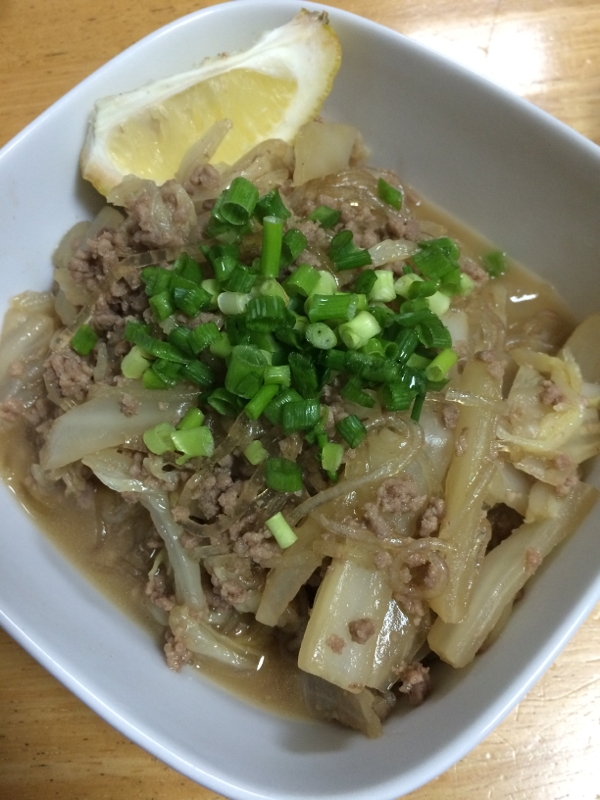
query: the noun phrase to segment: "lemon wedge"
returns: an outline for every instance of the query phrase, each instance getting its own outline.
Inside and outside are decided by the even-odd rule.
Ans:
[[[101,99],[95,105],[80,160],[82,174],[104,196],[128,174],[162,183],[175,176],[184,154],[216,123],[227,118],[234,125],[214,154],[211,162],[232,164],[257,144],[268,138],[279,138],[291,143],[300,127],[318,114],[331,88],[341,62],[341,45],[324,12],[310,12],[303,10],[289,23],[267,33],[250,49],[240,53],[207,59],[196,69],[154,82],[137,90]]]

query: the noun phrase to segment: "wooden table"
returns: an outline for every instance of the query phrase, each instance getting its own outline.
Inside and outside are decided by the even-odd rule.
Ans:
[[[332,0],[332,4],[394,28],[462,62],[525,97],[600,144],[600,0]],[[0,799],[5,800],[37,800],[43,797],[71,800],[218,800],[218,795],[187,780],[121,736],[60,685],[5,634],[0,631]],[[600,797],[600,616],[599,606],[552,668],[504,723],[467,757],[434,782],[410,795],[411,800],[595,800]],[[0,0],[0,147],[65,92],[99,66],[150,31],[209,3],[189,0],[106,0],[101,4],[87,0]]]

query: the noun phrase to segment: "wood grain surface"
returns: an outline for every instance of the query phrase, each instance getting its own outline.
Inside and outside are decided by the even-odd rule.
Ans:
[[[545,109],[592,140],[600,144],[600,0],[334,0],[330,4],[364,16],[395,29],[475,69]],[[218,800],[219,796],[179,775],[121,736],[54,680],[16,644],[0,630],[0,800],[38,800],[43,797],[64,800]],[[441,777],[410,795],[410,800],[597,800],[600,794],[600,610],[598,606],[556,663],[516,709],[479,747]],[[74,85],[119,52],[153,30],[208,3],[189,0],[103,0],[0,0],[0,147]]]

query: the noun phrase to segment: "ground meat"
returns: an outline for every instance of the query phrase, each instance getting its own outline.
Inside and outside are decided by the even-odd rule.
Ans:
[[[398,512],[403,513],[419,511],[424,505],[426,498],[419,494],[419,489],[415,481],[408,475],[404,474],[396,477],[385,480],[380,487],[377,494],[379,507],[382,511],[390,513]]]
[[[491,525],[491,538],[487,547],[488,552],[496,547],[512,533],[512,531],[521,526],[523,522],[523,516],[518,512],[504,503],[499,503],[492,507],[487,513],[487,518]]]
[[[127,417],[135,416],[139,411],[140,403],[139,399],[135,398],[130,394],[124,393],[119,400],[120,410]]]
[[[166,641],[164,648],[167,664],[173,671],[178,671],[186,664],[190,663],[193,659],[193,655],[181,641],[169,630],[167,630],[166,637]]]
[[[171,509],[171,513],[175,522],[180,524],[185,522],[189,519],[190,513],[188,508],[184,506],[178,505],[174,505]]]
[[[463,428],[460,433],[455,439],[454,446],[455,454],[460,457],[466,453],[468,445],[466,434],[468,428]]]
[[[363,514],[365,522],[375,535],[380,538],[386,538],[391,536],[393,532],[390,524],[387,520],[381,513],[379,506],[375,503],[366,503],[364,507],[364,512]]]
[[[224,498],[222,503],[220,499],[223,494],[233,487],[234,482],[228,469],[217,469],[212,474],[207,476],[198,484],[193,493],[193,499],[196,501],[198,513],[204,520],[210,520],[214,518],[226,507],[231,508],[231,503],[234,502],[234,493],[228,493]],[[235,491],[237,493],[241,488],[238,481]]]
[[[355,643],[362,644],[366,643],[371,636],[375,633],[375,625],[372,619],[368,618],[362,618],[350,622],[348,626],[351,638]]]
[[[525,553],[525,568],[528,575],[533,575],[541,564],[543,559],[541,552],[536,548],[528,548]]]
[[[477,287],[481,286],[489,280],[489,275],[484,269],[473,260],[467,257],[462,257],[459,262],[462,271],[472,279]]]
[[[332,634],[326,638],[326,642],[327,646],[336,654],[341,654],[345,646],[345,642],[343,638],[342,638],[336,634]]]
[[[75,283],[81,285],[87,292],[96,293],[103,279],[115,269],[120,259],[131,252],[129,247],[127,234],[122,230],[104,229],[97,233],[94,238],[87,240],[84,247],[78,250],[68,262],[67,269]]]
[[[487,364],[488,373],[494,378],[498,380],[502,380],[504,373],[504,364],[495,351],[489,350],[484,350],[475,354],[475,357]]]
[[[70,349],[65,349],[58,352],[52,353],[45,364],[45,379],[48,385],[56,385],[60,393],[63,397],[72,399],[79,403],[85,400],[92,381],[93,369],[87,360]]]
[[[417,533],[419,537],[431,536],[439,530],[441,520],[445,511],[445,501],[441,498],[435,497],[431,497],[426,508],[421,517]]]
[[[152,575],[146,584],[145,593],[149,598],[153,604],[166,611],[171,611],[175,604],[175,597],[170,593],[168,583],[166,576],[159,571]]]
[[[197,220],[195,209],[192,201],[183,187],[173,179],[158,187],[150,181],[144,181],[132,198],[126,200],[126,207],[130,215],[127,224],[133,241],[150,249],[183,246]]]
[[[541,403],[545,405],[552,406],[565,402],[567,398],[561,389],[551,380],[544,380],[542,383],[542,388],[539,397]]]
[[[386,551],[383,550],[376,553],[373,557],[373,563],[377,569],[385,569],[389,567],[392,562],[392,558],[390,554]]]
[[[303,439],[298,433],[294,433],[279,441],[279,448],[282,456],[287,459],[295,462],[302,451],[303,447]]]
[[[421,704],[429,694],[431,689],[431,681],[429,673],[429,668],[424,666],[419,662],[415,662],[404,667],[398,676],[402,682],[399,688],[400,693],[406,694],[411,705],[416,706]]]
[[[379,227],[380,223],[376,216],[368,207],[361,205],[360,206],[348,203],[342,203],[340,209],[341,215],[340,219],[345,229],[350,230],[354,236],[353,240],[356,245],[361,248],[368,249],[381,241],[384,237],[384,230]]]
[[[442,409],[442,420],[445,427],[452,430],[456,427],[457,420],[460,412],[460,410],[457,405],[451,404],[445,404]]]
[[[195,189],[199,188],[203,188],[215,190],[219,188],[221,181],[221,177],[219,171],[213,166],[209,164],[205,164],[193,170],[188,180],[182,185],[187,192],[193,195]]]
[[[23,413],[24,409],[22,402],[16,398],[10,398],[0,404],[0,418],[8,422],[13,423],[19,419]]]
[[[292,216],[286,222],[286,229],[296,229],[305,235],[309,246],[320,248],[328,247],[330,241],[330,237],[325,229],[317,222],[303,218]]]
[[[258,531],[248,531],[235,541],[233,548],[234,552],[239,555],[248,557],[261,567],[272,568],[281,557],[281,549],[269,531],[265,528]]]

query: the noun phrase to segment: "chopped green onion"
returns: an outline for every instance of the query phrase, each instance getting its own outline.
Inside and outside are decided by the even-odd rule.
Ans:
[[[246,311],[246,325],[248,330],[266,333],[275,331],[281,327],[289,327],[286,316],[286,309],[284,300],[278,295],[266,295],[252,298],[248,304]]]
[[[350,320],[356,315],[357,307],[357,296],[349,293],[338,293],[334,294],[313,294],[309,297],[305,306],[307,311],[308,317],[311,322],[319,322],[327,320],[340,320],[345,321]]]
[[[407,361],[406,366],[419,370],[424,370],[431,364],[431,359],[417,353],[413,353]]]
[[[289,297],[284,288],[275,278],[265,278],[259,286],[259,294],[263,296],[277,296],[282,299],[286,307],[289,305]]]
[[[161,455],[175,449],[171,435],[175,432],[175,428],[170,424],[166,422],[162,422],[144,432],[142,437],[145,444],[149,451],[157,455]]]
[[[321,463],[323,468],[332,480],[337,480],[337,473],[342,463],[344,455],[344,446],[338,443],[326,442],[321,451]]]
[[[183,365],[164,359],[158,358],[152,364],[151,369],[156,375],[168,385],[172,386],[181,381]]]
[[[226,416],[236,417],[241,409],[241,401],[238,397],[224,388],[218,388],[208,396],[206,402],[221,415]]]
[[[247,345],[238,345],[233,348],[225,379],[225,388],[234,394],[251,400],[262,385],[264,369],[268,362],[264,353],[256,347]]]
[[[283,221],[277,217],[271,216],[266,216],[263,220],[263,230],[262,247],[260,261],[260,274],[266,277],[277,277],[279,273],[283,238]]]
[[[194,354],[198,354],[221,338],[221,333],[214,322],[210,321],[201,324],[190,330],[188,342],[190,348]]]
[[[329,251],[329,256],[338,270],[345,270],[357,268],[372,264],[372,259],[368,250],[358,248],[353,241],[353,233],[348,230],[342,230],[335,235],[331,241]]]
[[[283,283],[283,287],[288,295],[298,295],[303,297],[307,297],[314,292],[319,281],[319,272],[313,267],[307,264],[301,264]]]
[[[188,327],[178,325],[170,330],[167,337],[169,343],[182,352],[191,357],[195,354],[194,353],[190,345],[190,339],[191,331]]]
[[[375,399],[369,394],[363,390],[361,380],[356,376],[352,376],[340,391],[340,396],[348,401],[364,407],[373,408],[375,405]]]
[[[283,236],[281,247],[280,267],[284,268],[292,264],[305,249],[308,243],[305,235],[297,229],[289,229]]]
[[[394,286],[396,294],[407,298],[412,284],[416,282],[423,282],[423,278],[413,273],[405,273],[395,281]]]
[[[89,354],[93,349],[98,340],[98,336],[90,325],[84,323],[76,330],[71,339],[71,348],[80,355],[85,356]]]
[[[291,371],[292,383],[299,393],[305,398],[315,397],[319,392],[319,383],[315,366],[311,359],[305,354],[292,351],[289,355],[289,364]]]
[[[217,300],[220,311],[227,316],[232,316],[242,314],[252,299],[252,295],[248,293],[228,292],[220,293]]]
[[[203,423],[205,415],[198,407],[193,407],[188,410],[184,416],[176,426],[177,430],[185,430],[198,427]]]
[[[378,355],[382,357],[385,355],[385,344],[383,340],[375,338],[371,338],[363,345],[359,348],[360,352],[363,352],[370,355]]]
[[[387,410],[393,412],[407,410],[411,405],[415,397],[415,391],[411,389],[403,383],[399,382],[394,382],[385,385],[380,388],[378,393],[383,407]]]
[[[393,310],[386,306],[376,303],[368,305],[367,309],[376,319],[383,330],[391,326],[394,322],[395,315]]]
[[[411,419],[418,422],[420,418],[422,409],[424,404],[425,396],[424,394],[418,394],[415,399],[411,413]]]
[[[298,538],[294,531],[284,518],[282,512],[278,513],[266,521],[265,524],[281,548],[285,549],[291,546]]]
[[[399,351],[396,357],[399,362],[406,362],[414,352],[419,343],[419,338],[415,330],[410,328],[403,328],[395,339],[396,344],[398,345]]]
[[[430,309],[436,316],[441,317],[448,311],[451,302],[449,296],[439,291],[437,291],[429,297],[427,299],[428,304]]]
[[[282,406],[281,420],[281,424],[286,435],[299,431],[307,431],[314,427],[320,420],[320,405],[317,399],[307,399],[298,401],[291,401]]]
[[[217,216],[222,220],[232,225],[239,226],[243,225],[248,222],[253,213],[259,198],[259,193],[255,186],[250,181],[243,177],[239,176],[234,178],[229,187],[224,193],[218,207]]]
[[[261,440],[254,440],[244,449],[243,453],[249,463],[255,466],[265,461],[269,456],[268,452],[260,441]]]
[[[416,331],[420,341],[425,347],[444,350],[443,349],[451,348],[452,342],[450,333],[437,316],[431,314],[431,318],[416,325]]]
[[[422,281],[413,281],[408,288],[406,296],[410,301],[418,298],[428,298],[436,293],[437,289],[437,281],[426,281],[420,280]]]
[[[287,459],[280,457],[268,458],[265,464],[265,482],[268,487],[276,491],[285,492],[295,492],[302,490],[302,474],[301,467],[297,464]]]
[[[208,457],[213,455],[214,451],[214,440],[212,432],[207,426],[198,426],[193,428],[175,430],[171,437],[176,450],[184,454],[189,458],[196,457]],[[184,461],[180,459],[176,462],[180,465]]]
[[[400,210],[402,203],[402,192],[389,184],[389,183],[382,178],[379,178],[377,185],[378,197],[384,202],[396,209]]]
[[[167,383],[150,367],[143,372],[142,379],[144,388],[154,390],[159,390],[166,389],[173,385],[173,383]]]
[[[170,292],[166,291],[162,291],[149,298],[149,303],[155,317],[159,321],[163,321],[173,314],[175,310]]]
[[[505,273],[507,269],[506,258],[505,252],[497,251],[493,251],[482,256],[481,261],[482,265],[491,278],[495,278]]]
[[[318,274],[318,281],[314,289],[309,293],[309,297],[316,295],[332,295],[338,293],[338,285],[334,276],[329,272],[325,270],[317,270]]]
[[[381,328],[375,317],[369,311],[361,311],[351,320],[341,325],[338,330],[339,335],[342,340],[348,349],[356,350],[364,345],[371,338],[381,333]]]
[[[213,296],[198,284],[178,276],[174,276],[171,285],[171,295],[174,306],[190,317],[195,317],[201,310],[210,308]]]
[[[214,309],[218,308],[217,300],[220,290],[218,282],[215,278],[211,278],[202,281],[200,285],[211,297],[210,301],[209,308]]]
[[[276,384],[263,385],[245,407],[245,412],[249,419],[254,420],[258,419],[263,412],[279,391],[279,386]]]
[[[151,297],[162,292],[169,290],[173,273],[165,268],[157,266],[149,266],[141,270],[140,277],[145,286],[145,291],[147,296]]]
[[[319,322],[308,325],[304,333],[307,341],[314,347],[321,350],[327,350],[335,347],[337,343],[337,338],[335,333],[329,326],[322,322]]]
[[[224,359],[228,358],[233,350],[228,335],[224,332],[219,332],[219,338],[210,344],[210,350],[211,354],[219,358]]]
[[[353,286],[355,293],[368,295],[377,281],[377,276],[375,270],[365,270],[359,274],[359,275],[354,282],[354,286]],[[395,295],[394,296],[390,299],[394,299]]]
[[[177,257],[173,264],[172,271],[177,275],[183,278],[198,284],[202,281],[203,276],[200,264],[187,253],[183,252]]]
[[[247,293],[253,288],[257,278],[257,274],[242,264],[237,264],[224,285],[225,289],[230,292]]]
[[[320,205],[313,210],[308,216],[308,219],[312,221],[317,222],[325,229],[333,227],[338,223],[341,215],[340,211],[324,205]]]
[[[301,401],[302,397],[298,392],[293,389],[289,388],[277,395],[273,399],[266,408],[264,412],[265,417],[274,425],[280,425],[281,421],[282,409],[285,404],[291,402]]]
[[[146,325],[131,321],[127,321],[124,334],[125,340],[137,345],[149,354],[157,358],[161,358],[183,364],[187,363],[190,359],[185,354],[169,343],[155,338],[150,335]]]
[[[279,219],[284,220],[290,217],[291,213],[284,204],[278,189],[275,188],[259,199],[254,210],[254,214],[260,222],[263,222],[264,218],[268,216],[275,217]]]
[[[203,388],[208,388],[214,385],[215,377],[210,367],[199,361],[195,360],[189,362],[181,367],[181,375],[190,382]]]
[[[205,249],[205,256],[213,268],[215,275],[215,279],[220,283],[226,282],[239,262],[239,249],[233,244],[218,244]]]
[[[272,384],[280,386],[289,387],[291,383],[291,373],[289,365],[281,365],[277,366],[266,366],[264,372],[264,384],[267,385],[273,385]]]
[[[445,349],[437,355],[425,369],[425,376],[428,381],[437,382],[445,379],[449,371],[457,361],[458,357],[456,352],[451,349]]]
[[[350,415],[337,422],[335,427],[344,440],[348,443],[349,447],[353,449],[357,447],[364,439],[367,432],[364,425],[356,415]]]
[[[136,345],[134,345],[121,361],[121,371],[124,376],[129,379],[139,379],[150,366],[150,362],[143,350]]]
[[[459,293],[463,296],[467,296],[471,294],[475,288],[475,284],[473,280],[470,276],[463,272],[461,272],[460,277],[460,291]]]

